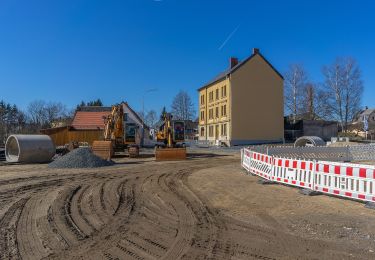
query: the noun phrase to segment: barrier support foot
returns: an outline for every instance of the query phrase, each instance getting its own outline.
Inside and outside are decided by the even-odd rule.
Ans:
[[[276,182],[265,179],[260,179],[259,181],[258,179],[258,184],[267,185],[272,184],[276,184]]]
[[[308,189],[300,189],[299,192],[301,194],[309,196],[315,196],[323,194],[320,192]]]
[[[375,209],[375,202],[366,202],[365,207],[371,209]]]

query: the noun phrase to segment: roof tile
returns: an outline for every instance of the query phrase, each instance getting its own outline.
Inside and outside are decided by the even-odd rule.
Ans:
[[[100,111],[102,112],[95,112],[77,111],[71,125],[74,129],[83,129],[87,130],[100,129],[104,129],[104,121],[103,117],[109,116],[110,112]]]

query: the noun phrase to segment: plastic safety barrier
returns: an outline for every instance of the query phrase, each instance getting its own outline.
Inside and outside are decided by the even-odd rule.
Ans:
[[[249,172],[269,180],[329,194],[365,201],[375,201],[375,166],[358,164],[342,163],[323,161],[311,161],[283,158],[277,158],[245,148],[241,151],[241,165]]]
[[[250,160],[252,152],[253,151],[251,151],[247,149],[241,149],[241,155],[242,161],[241,159],[242,167],[244,168],[248,171],[250,171]]]
[[[315,180],[314,190],[339,196],[368,201],[375,201],[375,167],[368,165],[361,165],[345,163],[323,162],[321,161],[316,164],[315,175]]]
[[[270,156],[255,152],[251,152],[253,153],[250,153],[250,166],[249,171],[254,174],[262,177],[266,179],[270,179],[272,174],[272,162],[273,158]],[[245,153],[246,155],[246,150]]]
[[[272,175],[271,180],[288,184],[305,188],[313,188],[313,184],[314,178],[313,179],[314,166],[314,162],[311,161],[295,160],[280,158],[274,158],[274,170]]]

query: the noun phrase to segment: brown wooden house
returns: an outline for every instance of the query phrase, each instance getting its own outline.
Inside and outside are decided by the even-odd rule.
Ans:
[[[108,116],[111,112],[111,107],[83,107],[78,111],[76,111],[72,122],[69,126],[58,127],[56,128],[42,129],[41,133],[49,135],[53,141],[56,146],[62,146],[72,141],[81,142],[87,142],[90,146],[94,140],[99,140],[103,139],[104,121],[103,117]]]
[[[73,141],[86,143],[91,146],[94,140],[102,140],[104,135],[103,131],[105,126],[104,122],[104,118],[108,116],[111,112],[111,107],[99,107],[91,106],[89,107],[82,107],[76,111],[71,124],[68,126],[54,128],[44,129],[40,131],[42,134],[46,134],[50,136],[56,146],[63,146]],[[145,139],[149,136],[149,127],[144,124],[142,120],[126,102],[121,102],[124,109],[124,125],[132,125],[136,129],[134,138],[136,143],[140,145],[143,131],[140,130],[144,127]],[[124,137],[125,137],[126,128],[125,126]]]

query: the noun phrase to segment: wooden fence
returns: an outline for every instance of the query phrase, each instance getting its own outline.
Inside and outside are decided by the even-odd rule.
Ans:
[[[103,130],[79,130],[69,129],[69,127],[60,127],[58,128],[42,129],[40,132],[43,134],[49,135],[53,141],[56,146],[61,146],[67,144],[72,141],[83,142],[87,142],[90,146],[94,140],[102,140],[103,138]]]

